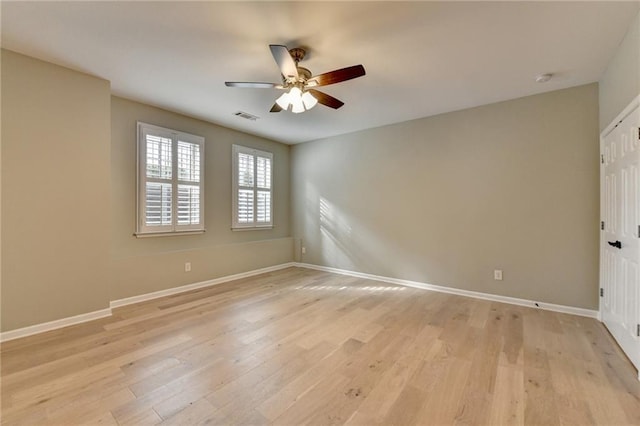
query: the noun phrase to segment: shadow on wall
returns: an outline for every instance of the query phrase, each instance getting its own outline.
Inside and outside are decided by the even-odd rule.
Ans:
[[[423,259],[418,259],[405,248],[398,247],[391,236],[386,237],[379,233],[375,232],[360,221],[352,220],[345,210],[320,194],[312,184],[306,183],[306,215],[304,227],[305,231],[304,238],[306,242],[307,250],[311,249],[315,255],[309,255],[308,260],[326,266],[387,276],[429,282],[429,278],[425,272],[429,267]]]
[[[365,262],[363,258],[358,256],[350,247],[354,245],[352,239],[352,228],[347,220],[329,201],[322,197],[319,197],[319,221],[321,237],[320,244],[321,254],[323,262],[330,265],[339,265],[346,269],[353,269]]]

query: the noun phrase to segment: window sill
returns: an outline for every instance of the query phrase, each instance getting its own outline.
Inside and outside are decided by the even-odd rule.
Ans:
[[[231,230],[234,231],[256,231],[267,230],[271,230],[275,227],[271,225],[269,226],[264,226],[244,227],[232,227]]]
[[[158,232],[136,233],[132,234],[137,238],[148,238],[155,237],[176,236],[195,235],[204,234],[206,230],[195,230],[193,231],[187,231],[165,232]]]

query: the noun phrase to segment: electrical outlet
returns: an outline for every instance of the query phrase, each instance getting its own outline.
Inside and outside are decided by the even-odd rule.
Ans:
[[[186,272],[190,272],[191,270],[191,264],[190,262],[186,262],[184,266],[185,273]]]
[[[501,270],[494,270],[494,280],[503,280],[503,271]]]
[[[306,254],[306,247],[302,247],[301,249],[301,253],[304,254]]]

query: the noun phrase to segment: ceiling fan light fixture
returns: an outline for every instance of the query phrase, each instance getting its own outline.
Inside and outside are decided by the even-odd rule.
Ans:
[[[276,100],[276,104],[283,110],[288,110],[290,105],[292,113],[301,113],[314,107],[318,101],[310,93],[306,92],[303,93],[299,87],[292,87],[289,91],[283,94]]]
[[[298,114],[296,113],[301,113],[306,111],[303,104],[301,102],[299,103],[295,102],[297,103],[292,103],[292,112]]]
[[[302,94],[301,90],[297,87],[293,87],[289,92],[289,100],[291,104],[292,108],[292,112],[296,113],[300,113],[305,111],[305,109],[302,98]]]
[[[302,95],[302,100],[305,108],[308,110],[312,109],[318,102],[316,98],[310,93],[305,91]]]
[[[285,92],[276,100],[276,104],[281,108],[284,110],[287,110],[289,106],[290,102],[290,96],[289,92]]]

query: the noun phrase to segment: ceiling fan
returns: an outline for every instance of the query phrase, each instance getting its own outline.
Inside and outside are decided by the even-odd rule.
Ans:
[[[224,82],[227,87],[254,88],[273,88],[287,91],[277,99],[270,112],[278,112],[289,109],[294,113],[300,113],[312,108],[318,103],[336,109],[344,105],[343,102],[325,93],[315,89],[315,87],[325,86],[356,78],[365,75],[365,68],[361,65],[356,65],[313,76],[307,68],[299,67],[298,63],[304,58],[306,51],[300,47],[289,49],[283,45],[269,45],[271,52],[282,74],[282,84],[259,82]]]

